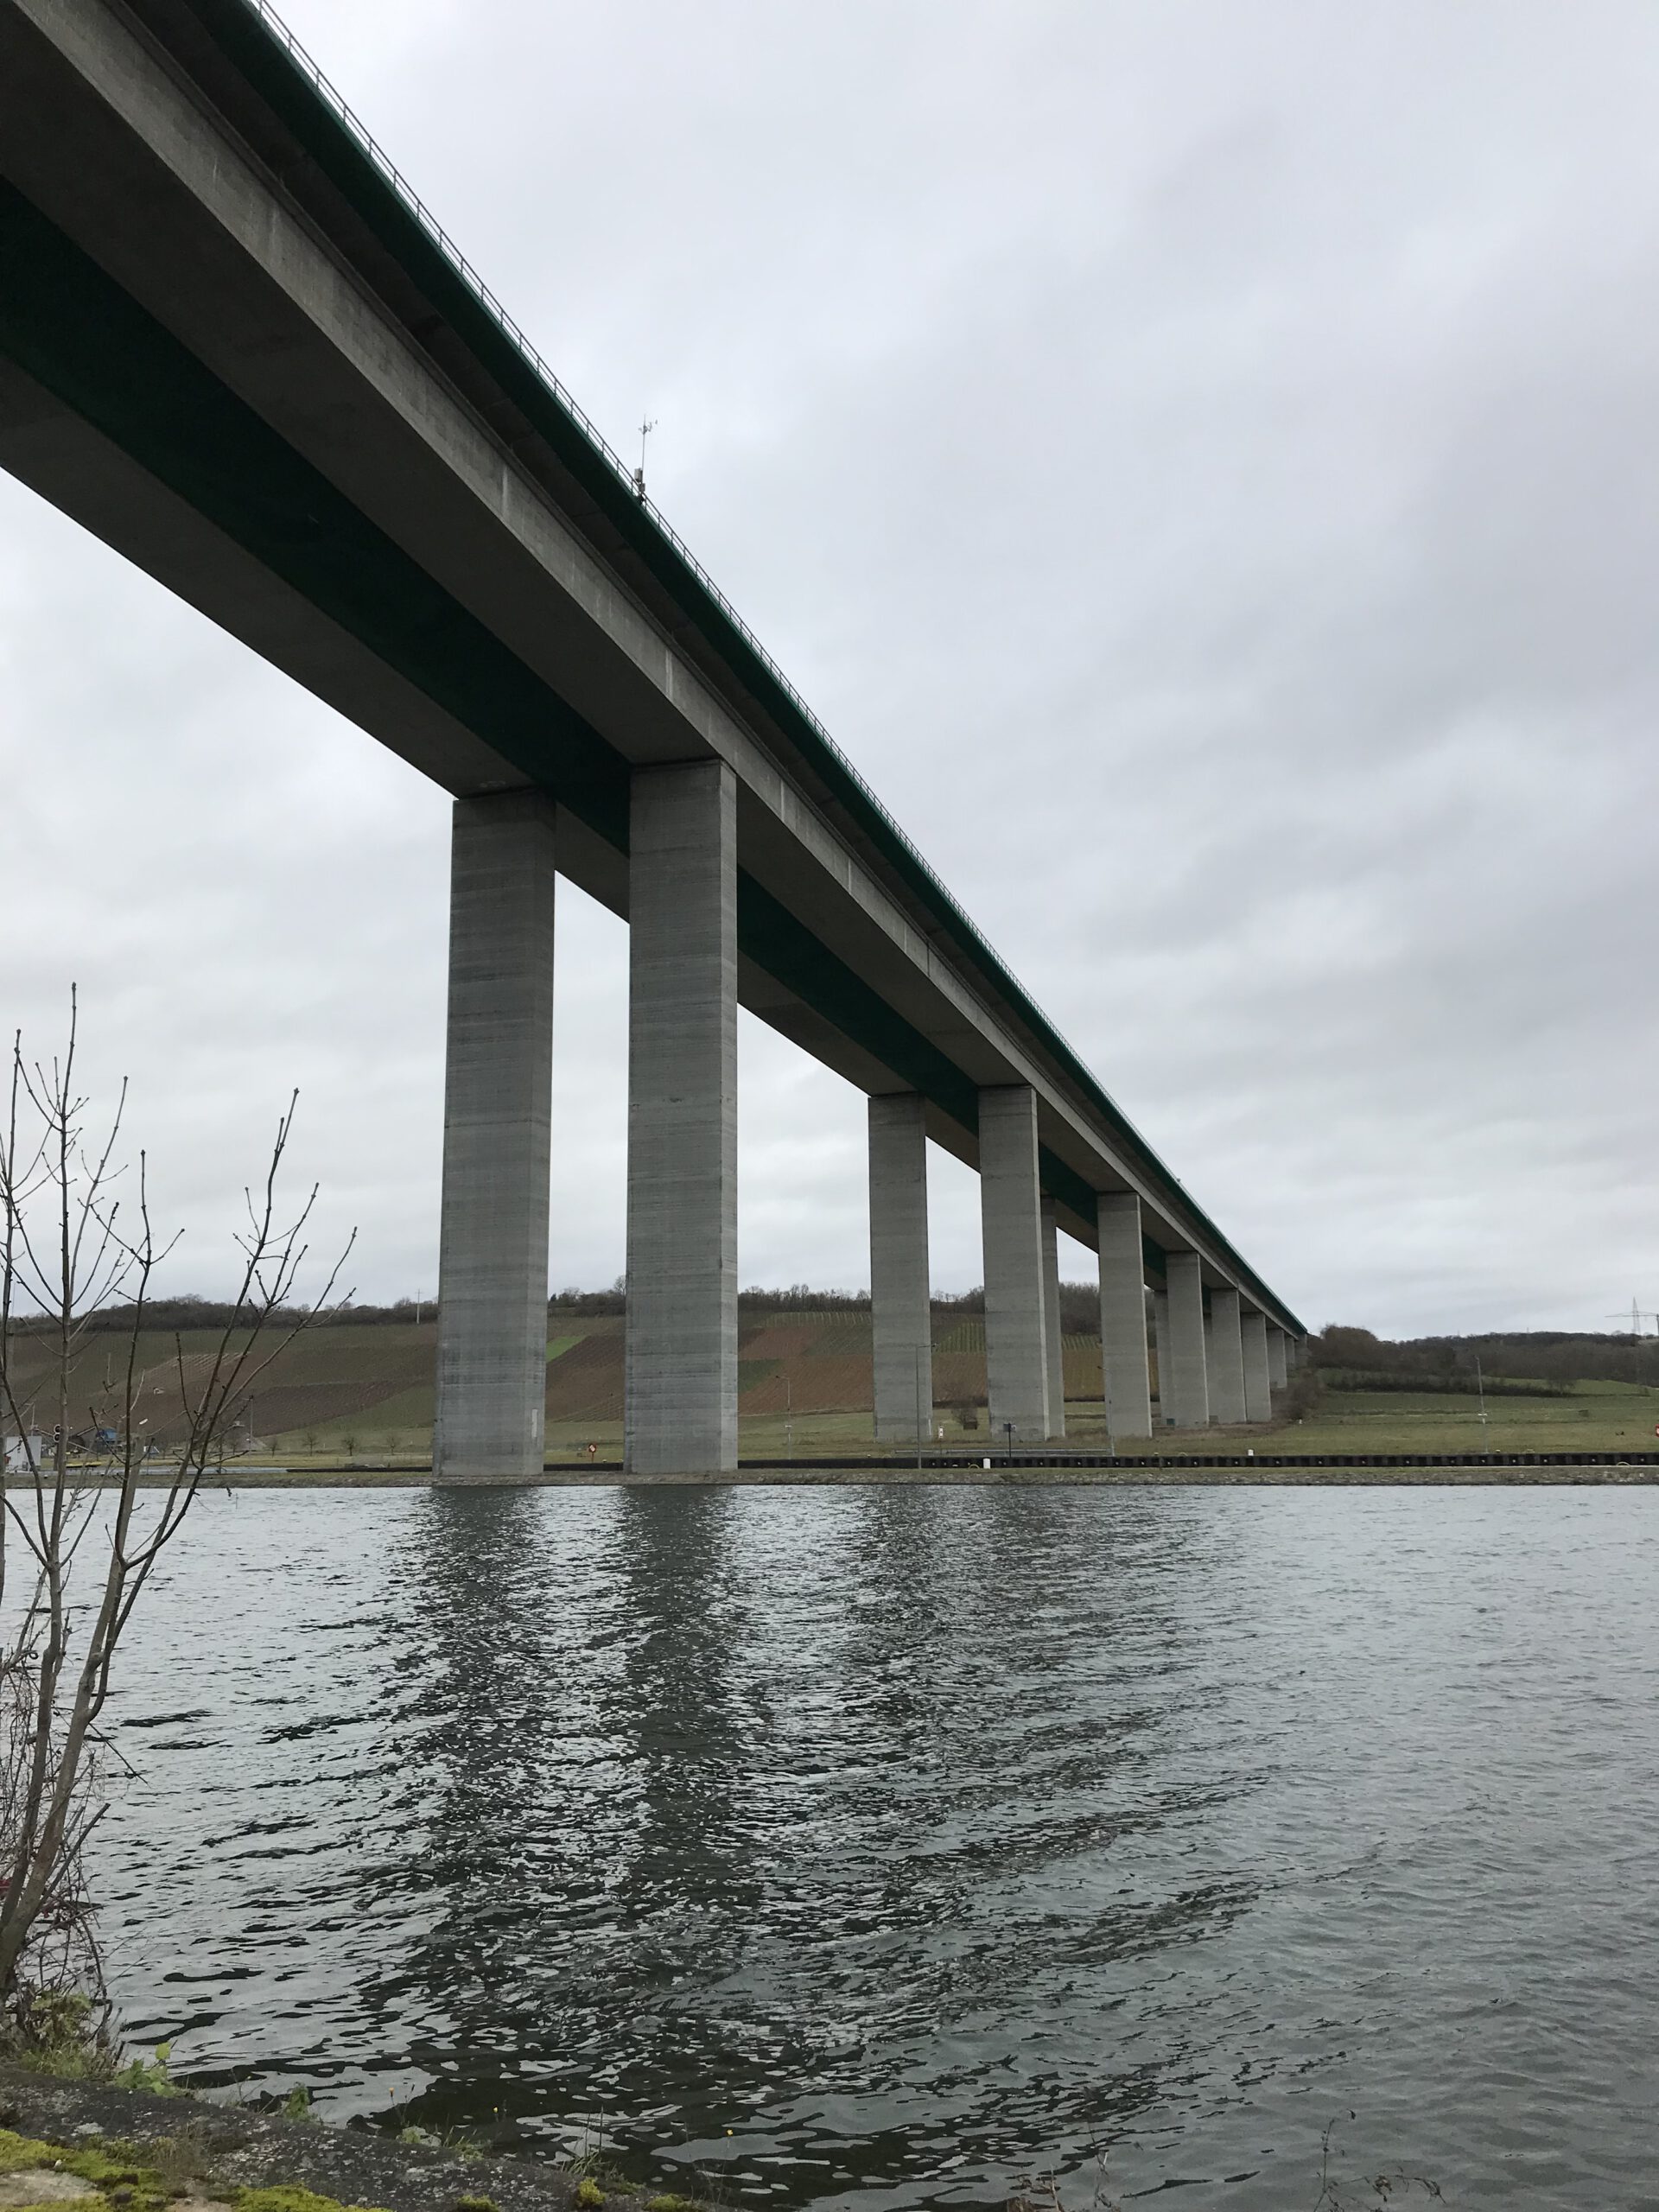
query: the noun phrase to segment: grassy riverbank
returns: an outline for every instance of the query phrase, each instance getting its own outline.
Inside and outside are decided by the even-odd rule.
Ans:
[[[1264,1427],[1160,1432],[1150,1442],[1159,1454],[1255,1448],[1303,1454],[1624,1452],[1656,1447],[1659,1386],[1627,1382],[1576,1382],[1548,1396],[1493,1393],[1483,1407],[1475,1392],[1327,1389],[1315,1411]],[[414,1471],[430,1465],[436,1329],[430,1319],[419,1322],[333,1322],[304,1335],[271,1365],[237,1428],[243,1457],[306,1471],[347,1466]],[[744,1309],[739,1343],[739,1452],[747,1460],[874,1456],[868,1309]],[[548,1462],[556,1468],[620,1459],[622,1441],[623,1320],[620,1313],[560,1316],[550,1317],[545,1404]],[[983,1321],[942,1313],[936,1319],[931,1446],[956,1453],[998,1453],[986,1412]],[[1107,1449],[1098,1338],[1069,1332],[1065,1338],[1067,1441],[1090,1451]],[[178,1351],[170,1335],[158,1331],[138,1346],[145,1381],[138,1410],[149,1434],[165,1440],[177,1399]],[[108,1384],[111,1341],[92,1333],[84,1341],[73,1387],[74,1400],[95,1408]],[[186,1369],[208,1356],[211,1336],[187,1332],[181,1343]]]
[[[1302,1420],[1246,1427],[1161,1431],[1134,1449],[1168,1456],[1249,1449],[1309,1457],[1387,1453],[1550,1452],[1643,1451],[1659,1448],[1659,1389],[1592,1382],[1574,1386],[1560,1399],[1495,1398],[1487,1402],[1485,1423],[1476,1395],[1330,1392],[1318,1412]],[[740,1453],[746,1459],[891,1457],[891,1447],[876,1446],[868,1409],[749,1415],[740,1419]],[[430,1428],[399,1437],[400,1451],[381,1450],[371,1431],[358,1435],[350,1452],[339,1435],[276,1440],[274,1453],[297,1472],[352,1463],[411,1471],[430,1464]],[[579,1471],[593,1457],[602,1462],[620,1462],[624,1436],[620,1412],[609,1419],[549,1422],[546,1455],[550,1466]],[[934,1414],[933,1450],[1001,1455],[980,1409],[976,1427],[964,1430],[952,1408],[938,1406]],[[1109,1442],[1103,1405],[1098,1399],[1067,1402],[1066,1442],[1086,1449],[1105,1451]]]

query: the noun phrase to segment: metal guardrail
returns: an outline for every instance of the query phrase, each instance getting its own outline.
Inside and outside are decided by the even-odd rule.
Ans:
[[[638,491],[632,473],[555,373],[529,337],[268,0],[242,0],[351,135],[464,283],[659,531],[923,874],[952,917],[1021,997],[1025,997],[1080,1066],[1087,1064],[973,922],[865,779],[656,504]],[[1153,1157],[1152,1149],[1115,1107],[1130,1131]],[[1185,1194],[1185,1187],[1172,1173],[1170,1181]]]

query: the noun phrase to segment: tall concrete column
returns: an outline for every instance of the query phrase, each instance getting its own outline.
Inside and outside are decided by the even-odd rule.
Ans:
[[[1249,1313],[1241,1316],[1241,1333],[1246,1419],[1250,1421],[1268,1421],[1271,1417],[1271,1407],[1267,1321],[1260,1313]]]
[[[713,760],[634,770],[632,780],[631,819],[626,1465],[635,1473],[731,1472],[737,1465],[735,783],[730,767]]]
[[[1154,1291],[1153,1301],[1159,1388],[1159,1418],[1161,1425],[1172,1425],[1174,1418],[1173,1408],[1173,1362],[1170,1346],[1169,1299],[1166,1291]]]
[[[1054,1201],[1044,1198],[1040,1208],[1043,1248],[1045,1349],[1046,1357],[1049,1433],[1052,1437],[1063,1438],[1065,1433],[1062,1328],[1060,1313],[1057,1214]]]
[[[1210,1376],[1211,1411],[1213,1420],[1224,1424],[1243,1423],[1247,1416],[1239,1293],[1232,1289],[1215,1289],[1210,1294],[1213,1354]]]
[[[1267,1344],[1270,1384],[1272,1388],[1283,1389],[1287,1385],[1287,1375],[1285,1332],[1275,1325],[1270,1325],[1267,1328]]]
[[[925,1104],[919,1094],[872,1096],[868,1100],[869,1198],[874,1422],[877,1441],[912,1442],[929,1429],[932,1408],[931,1347]]]
[[[1050,1433],[1044,1262],[1035,1095],[1026,1085],[982,1089],[978,1096],[982,1217],[986,1305],[985,1325],[991,1440],[1001,1441],[1011,1422],[1016,1441],[1041,1442]]]
[[[1103,1389],[1109,1429],[1113,1439],[1150,1437],[1151,1427],[1141,1204],[1135,1192],[1098,1194],[1096,1213]]]
[[[456,801],[453,810],[448,1014],[434,1471],[454,1478],[510,1480],[538,1474],[543,1465],[547,1325],[550,1092],[556,868],[554,809],[540,793],[515,792]]]
[[[1205,1341],[1205,1306],[1200,1262],[1196,1253],[1172,1251],[1166,1254],[1170,1360],[1166,1415],[1180,1427],[1207,1427],[1210,1413]]]

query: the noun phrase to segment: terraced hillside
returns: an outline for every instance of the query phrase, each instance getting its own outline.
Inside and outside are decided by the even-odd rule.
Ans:
[[[236,1446],[295,1465],[422,1463],[430,1451],[436,1332],[433,1320],[320,1324],[278,1357],[238,1411]],[[1555,1385],[1550,1396],[1356,1389],[1338,1378],[1307,1407],[1287,1406],[1272,1448],[1306,1453],[1653,1449],[1659,1421],[1659,1387],[1645,1382],[1580,1378]],[[745,1305],[740,1325],[741,1449],[750,1459],[873,1449],[868,1311],[849,1306],[813,1310]],[[623,1317],[568,1312],[550,1313],[546,1400],[549,1458],[556,1461],[620,1455],[623,1411]],[[983,1324],[978,1317],[940,1308],[934,1325],[934,1427],[949,1446],[995,1448],[987,1424]],[[140,1341],[137,1421],[164,1446],[180,1432],[181,1385],[196,1387],[219,1340],[214,1332],[195,1328],[179,1338],[157,1331]],[[119,1405],[124,1339],[114,1332],[86,1337],[73,1369],[74,1425],[89,1431],[114,1421]],[[1069,1332],[1064,1338],[1067,1434],[1085,1446],[1106,1442],[1098,1338]],[[45,1380],[48,1353],[42,1340],[14,1344],[16,1370]],[[1160,1431],[1154,1448],[1180,1452],[1195,1448],[1191,1432]]]
[[[238,1412],[238,1428],[283,1451],[391,1458],[428,1449],[433,1417],[435,1323],[330,1323],[308,1331],[266,1369]],[[744,1313],[740,1331],[740,1417],[747,1425],[839,1417],[868,1431],[872,1414],[872,1356],[868,1313],[842,1310]],[[566,1317],[555,1309],[549,1320],[546,1408],[550,1445],[612,1444],[620,1433],[623,1407],[623,1320],[620,1315]],[[178,1338],[156,1332],[140,1341],[138,1420],[163,1445],[181,1431],[183,1395],[200,1386],[219,1339],[210,1331],[191,1331]],[[987,1400],[982,1321],[943,1316],[936,1326],[935,1396],[939,1420],[959,1431],[963,1418],[973,1424]],[[90,1431],[118,1418],[125,1340],[113,1332],[89,1336],[74,1363],[74,1422]],[[1067,1335],[1065,1353],[1067,1398],[1098,1400],[1101,1389],[1100,1349],[1096,1338]],[[44,1342],[20,1364],[44,1382],[48,1358]]]

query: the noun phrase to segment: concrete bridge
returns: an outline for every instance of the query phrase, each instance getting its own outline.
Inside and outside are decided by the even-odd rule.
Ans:
[[[992,1432],[1033,1442],[1062,1432],[1056,1231],[1097,1249],[1108,1413],[1119,1439],[1151,1433],[1145,1287],[1154,1286],[1163,1418],[1182,1427],[1264,1419],[1304,1329],[1181,1187],[985,941],[348,110],[257,0],[0,0],[0,464],[444,787],[454,798],[436,1455],[447,1472],[513,1477],[542,1464],[556,878],[569,877],[631,923],[626,1459],[635,1472],[729,1469],[736,1464],[736,1007],[741,1003],[868,1094],[877,1435],[906,1440],[931,1414],[925,1145],[939,1143],[980,1172]]]

